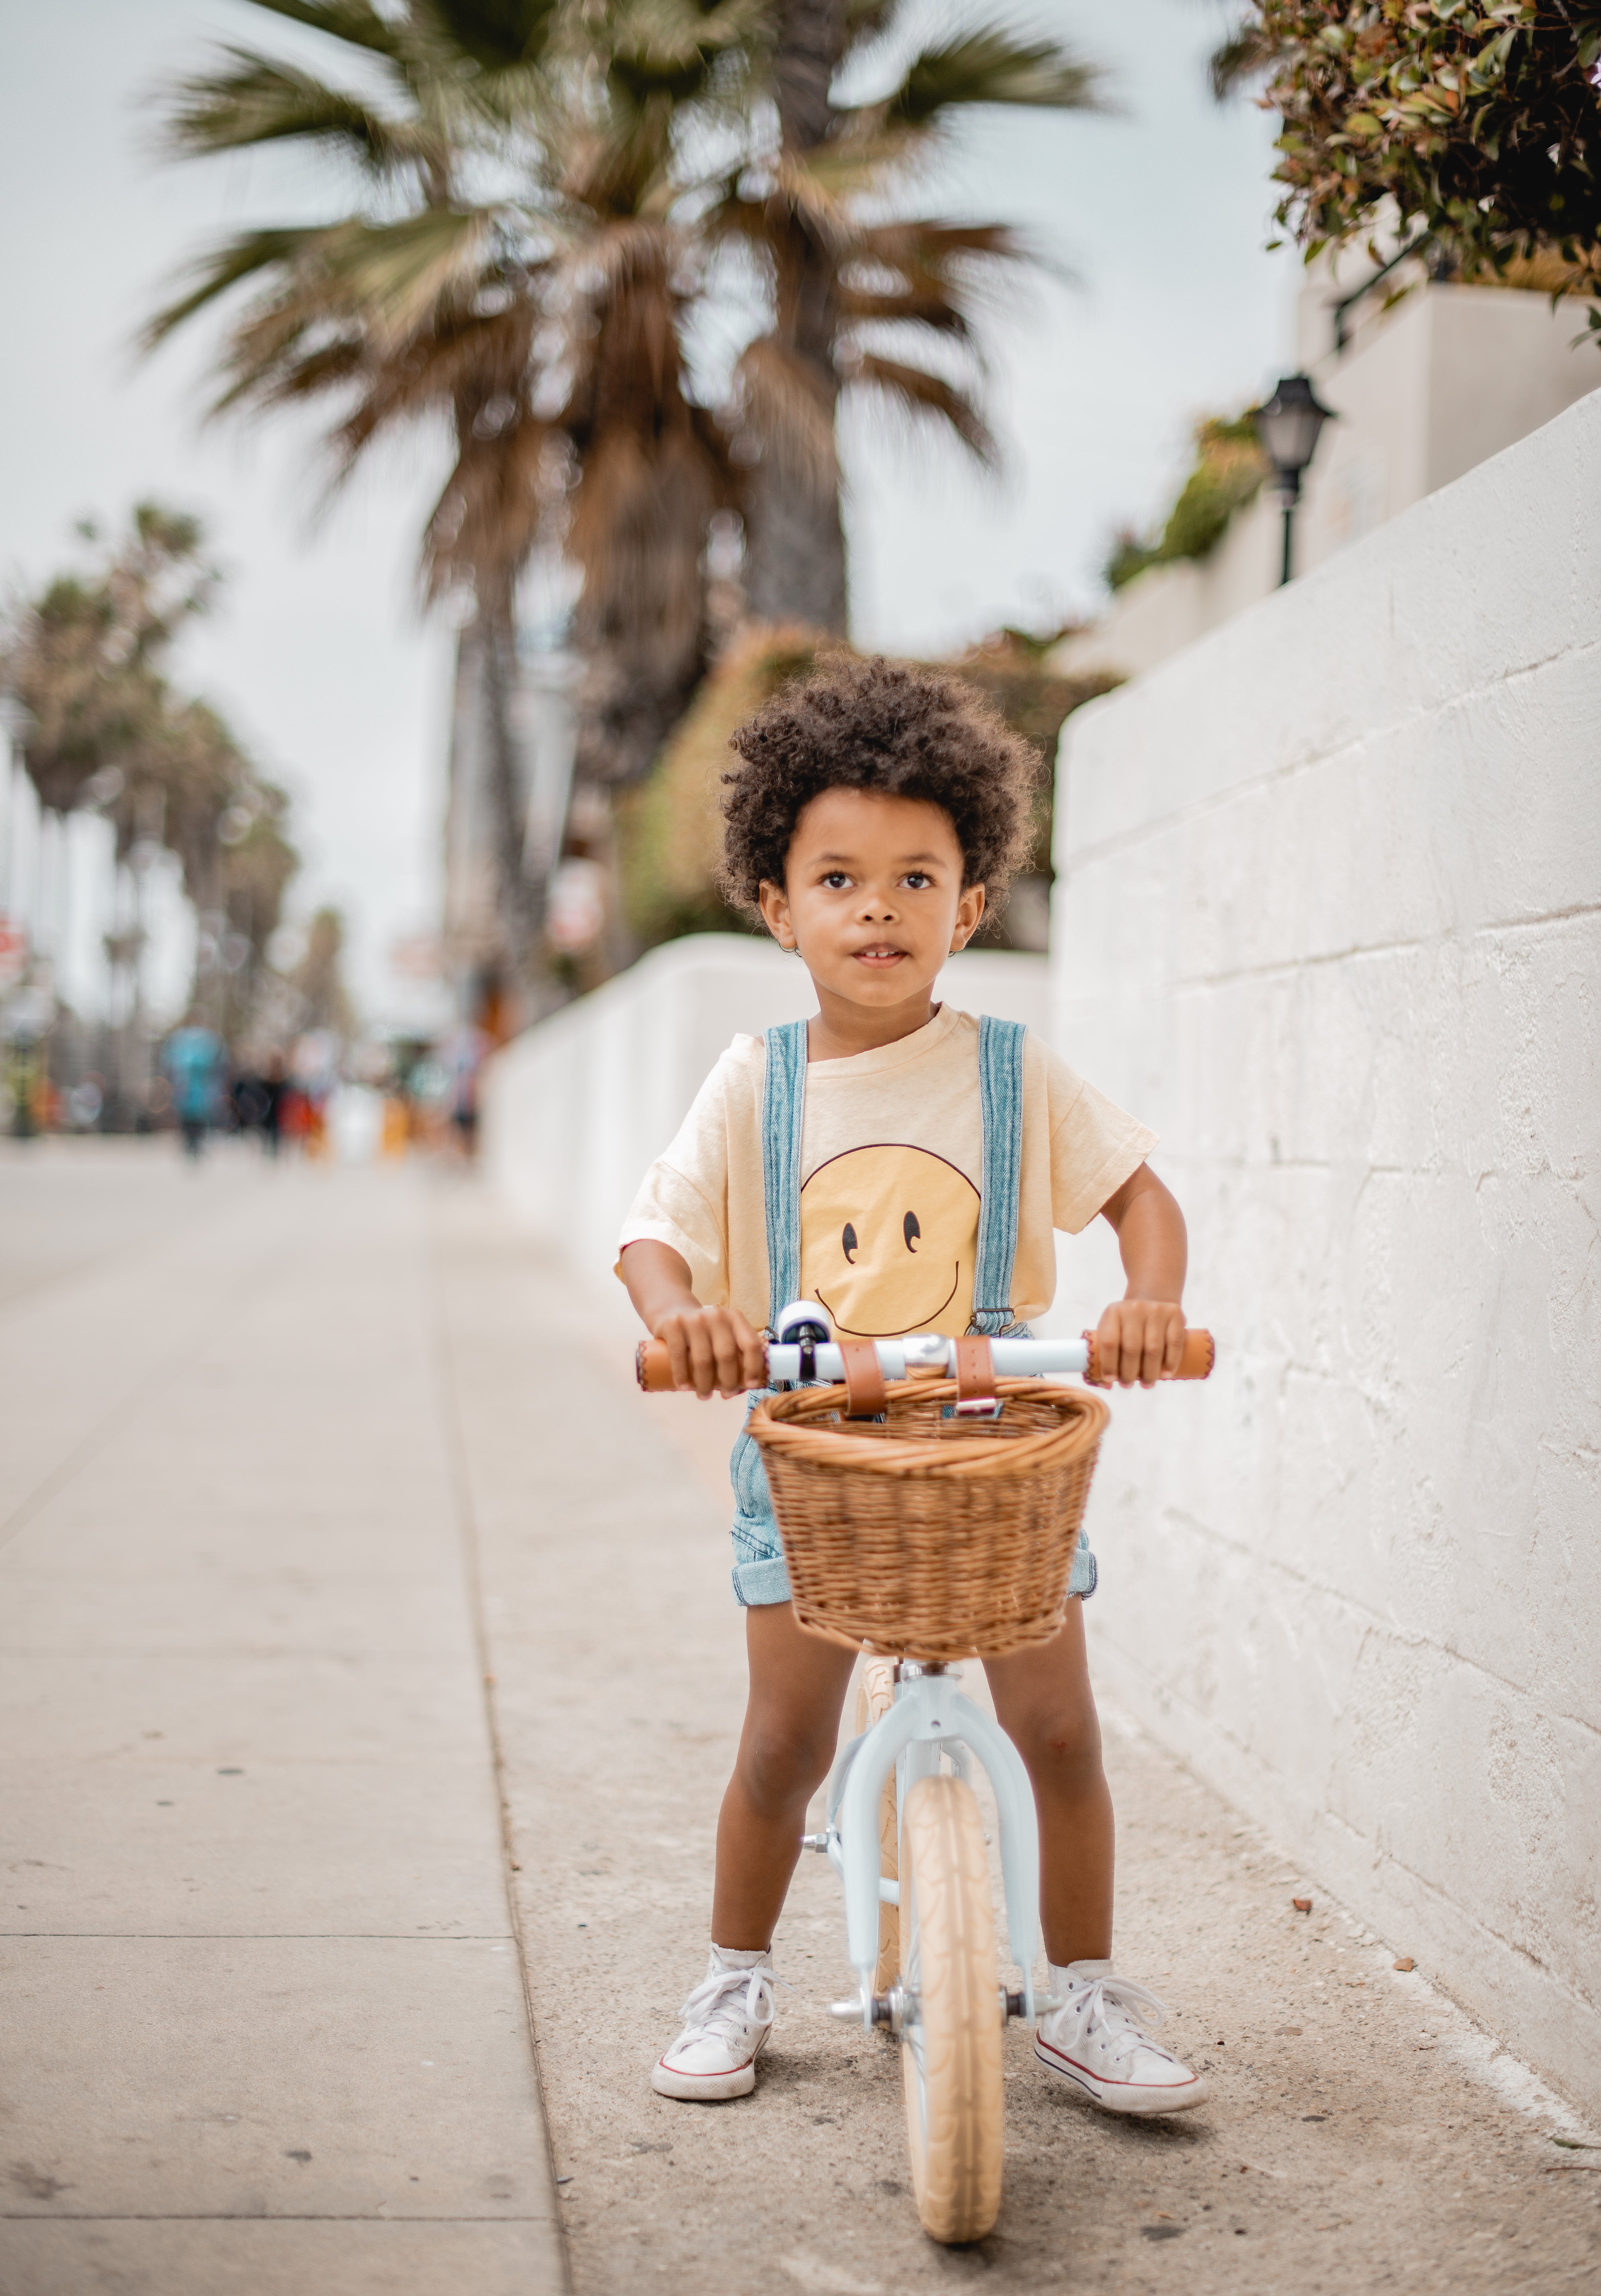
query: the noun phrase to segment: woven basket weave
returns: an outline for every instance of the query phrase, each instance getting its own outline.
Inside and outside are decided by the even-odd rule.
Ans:
[[[998,1655],[1047,1641],[1060,1629],[1087,1493],[1109,1411],[1098,1396],[1026,1378],[995,1382],[1005,1409],[998,1420],[941,1415],[958,1396],[952,1379],[892,1382],[883,1424],[843,1421],[844,1386],[801,1388],[761,1400],[748,1423],[767,1471],[800,1623],[836,1640],[926,1660]]]

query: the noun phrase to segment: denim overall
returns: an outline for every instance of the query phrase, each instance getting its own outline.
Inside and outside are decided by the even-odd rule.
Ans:
[[[1010,1301],[1017,1234],[1022,1136],[1023,1025],[983,1016],[979,1022],[978,1065],[982,1131],[981,1201],[970,1334],[990,1336],[1027,1332],[1014,1320]],[[766,1072],[762,1107],[762,1142],[767,1241],[770,1276],[769,1331],[784,1308],[799,1295],[800,1252],[800,1176],[808,1025],[803,1020],[766,1031]],[[791,1587],[759,1449],[747,1430],[741,1430],[731,1456],[730,1471],[735,1499],[733,1586],[737,1601],[748,1607],[788,1602]],[[1082,1534],[1069,1584],[1069,1595],[1088,1596],[1096,1587],[1096,1565]]]

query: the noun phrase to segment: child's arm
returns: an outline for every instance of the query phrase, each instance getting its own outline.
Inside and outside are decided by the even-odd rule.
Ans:
[[[1187,1257],[1186,1224],[1175,1197],[1143,1162],[1100,1210],[1117,1234],[1128,1285],[1123,1300],[1106,1308],[1096,1331],[1097,1358],[1104,1376],[1123,1384],[1152,1385],[1162,1374],[1178,1371],[1186,1325],[1181,1301]]]
[[[668,1345],[676,1384],[691,1385],[703,1398],[714,1392],[729,1395],[763,1385],[766,1353],[760,1338],[737,1309],[702,1307],[694,1295],[688,1265],[679,1252],[662,1242],[647,1238],[628,1243],[620,1257],[621,1274],[633,1305],[652,1335]]]

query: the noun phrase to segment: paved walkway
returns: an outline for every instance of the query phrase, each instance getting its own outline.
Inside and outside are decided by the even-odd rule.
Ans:
[[[1483,2040],[1320,1898],[1310,1919],[1288,1904],[1308,1886],[1182,1771],[1113,1719],[1109,1749],[1121,1827],[1121,1959],[1174,2000],[1178,2046],[1211,2064],[1214,2103],[1174,2124],[1118,2125],[1075,2107],[1009,2038],[1007,2189],[998,2233],[973,2251],[938,2252],[922,2239],[907,2193],[894,2052],[827,2019],[844,1977],[836,1882],[808,1859],[780,1930],[780,2033],[756,2099],[722,2111],[666,2104],[645,2087],[649,2062],[702,1959],[711,1824],[738,1723],[743,1666],[715,1482],[727,1414],[630,1390],[626,1327],[603,1292],[579,1292],[465,1183],[423,1172],[267,1171],[241,1154],[184,1172],[165,1146],[87,1143],[0,1150],[0,1689],[4,1880],[0,1915],[0,2296],[475,2296],[789,2291],[859,2296],[981,2283],[1008,2291],[1541,2290],[1601,2285],[1601,2157],[1560,2112],[1513,2104],[1482,2071]]]

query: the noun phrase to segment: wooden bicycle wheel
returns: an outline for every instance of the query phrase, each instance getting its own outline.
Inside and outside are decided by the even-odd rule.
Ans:
[[[856,1730],[858,1734],[872,1727],[893,1703],[894,1660],[883,1658],[868,1658],[865,1663],[858,1688]],[[897,1906],[881,1902],[878,1956],[874,1978],[874,1991],[884,1992],[894,1983],[900,1969],[899,1918]],[[892,1769],[882,1794],[880,1838],[881,1872],[893,1879],[899,1873],[899,1833],[895,1775]]]
[[[952,2243],[976,2241],[991,2229],[999,2209],[1003,2160],[1002,2028],[992,1906],[981,1813],[971,1787],[953,1775],[920,1778],[908,1794],[902,1825],[900,1932],[905,1984],[918,2005],[901,2038],[907,2130],[915,2195],[923,2227],[936,2241]]]

